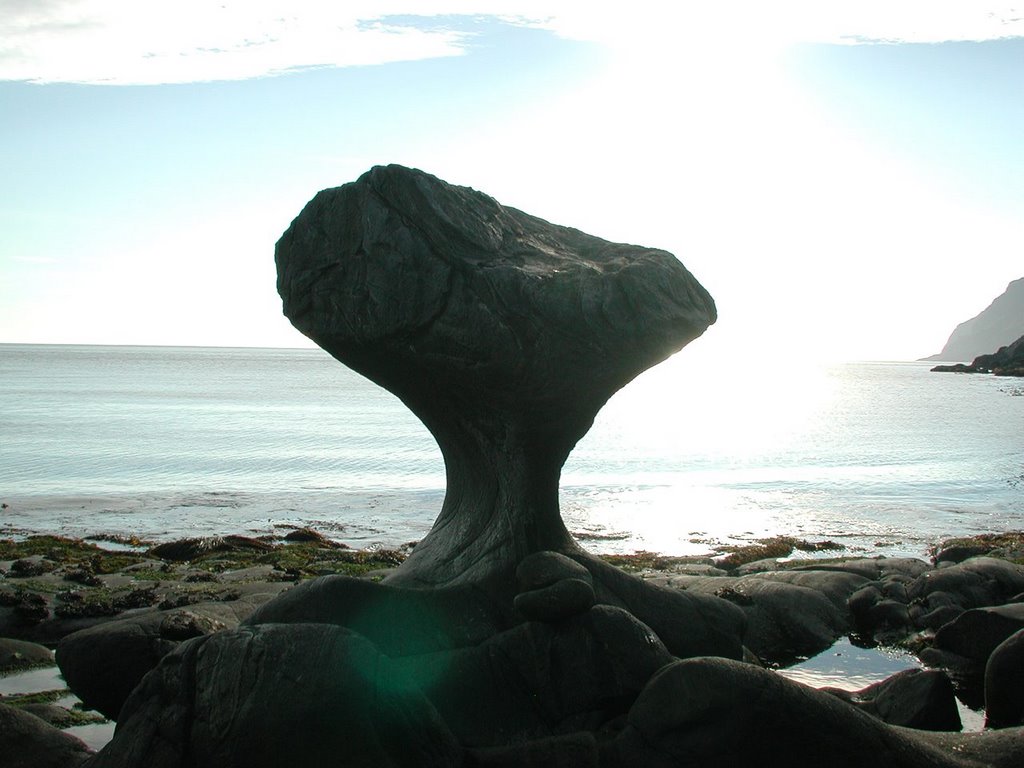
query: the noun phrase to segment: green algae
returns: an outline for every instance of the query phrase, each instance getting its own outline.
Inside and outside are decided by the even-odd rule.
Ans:
[[[748,563],[766,559],[790,557],[795,551],[808,552],[830,551],[843,550],[844,546],[832,541],[813,542],[786,536],[778,536],[770,538],[761,539],[752,544],[742,545],[725,545],[720,547],[721,551],[728,553],[716,563],[720,568],[731,570]]]

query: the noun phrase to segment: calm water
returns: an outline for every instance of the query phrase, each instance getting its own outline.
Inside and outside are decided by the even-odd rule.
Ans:
[[[1024,528],[1024,382],[989,377],[931,374],[924,363],[870,363],[743,370],[697,365],[686,351],[633,382],[610,402],[564,468],[561,507],[570,529],[594,551],[652,550],[683,554],[707,552],[708,542],[745,540],[779,533],[840,541],[854,551],[920,555],[938,538],[965,533]],[[352,544],[393,544],[422,538],[441,506],[444,482],[442,458],[428,433],[399,401],[317,350],[103,347],[0,345],[0,501],[0,532],[133,533],[159,539],[209,533],[268,532],[276,525],[312,525]]]

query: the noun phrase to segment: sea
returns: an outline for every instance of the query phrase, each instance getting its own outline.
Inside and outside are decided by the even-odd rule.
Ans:
[[[566,525],[583,546],[597,553],[657,552],[669,555],[698,555],[776,535],[835,542],[849,554],[922,557],[945,537],[1024,529],[1024,381],[987,376],[931,373],[923,362],[780,363],[754,366],[708,365],[684,351],[631,382],[608,402],[563,468],[559,500]],[[422,539],[442,506],[445,482],[443,458],[429,433],[399,400],[318,349],[276,349],[27,345],[5,344],[0,353],[0,537],[53,533],[74,536],[134,536],[153,541],[222,534],[266,535],[308,526],[355,547],[391,547]]]

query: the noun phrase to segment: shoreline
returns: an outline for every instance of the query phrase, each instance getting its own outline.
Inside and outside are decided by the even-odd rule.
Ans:
[[[878,599],[863,609],[854,608],[855,597],[874,584],[885,591],[925,574],[979,564],[1003,563],[1024,581],[1024,531],[948,539],[932,549],[932,560],[852,555],[833,541],[810,542],[791,537],[778,537],[746,545],[725,545],[713,556],[667,556],[649,552],[601,556],[607,563],[662,587],[715,594],[751,612],[753,661],[813,687],[851,691],[855,685],[876,686],[914,671],[945,669],[956,685],[958,718],[964,730],[980,730],[984,724],[984,694],[979,699],[977,666],[956,668],[956,660],[927,657],[939,626],[911,625],[896,630],[888,621],[892,606]],[[378,581],[402,562],[412,547],[352,549],[315,530],[282,526],[277,537],[222,536],[155,543],[124,535],[79,539],[54,536],[28,536],[15,541],[0,534],[0,643],[13,640],[53,649],[74,631],[116,631],[120,625],[157,619],[156,632],[174,642],[235,626],[256,607],[305,580],[337,574]],[[0,679],[7,683],[0,702],[44,716],[57,727],[74,729],[96,750],[112,736],[112,721],[96,712],[91,690],[40,689],[35,682],[17,691],[18,675],[54,667],[52,652],[48,657],[0,669]],[[840,583],[845,585],[841,602],[856,617],[852,623],[837,620],[822,635],[815,612],[831,599]],[[818,606],[807,602],[811,591],[817,589]],[[1015,599],[1005,595],[992,601],[996,605]]]
[[[153,544],[185,538],[242,535],[256,538],[273,536],[280,530],[312,528],[353,548],[396,548],[424,538],[431,528],[444,500],[444,488],[335,490],[320,489],[276,495],[257,492],[184,490],[148,493],[122,492],[68,495],[53,494],[7,495],[0,499],[0,539],[55,534],[92,541],[115,540],[126,530]],[[563,506],[562,517],[574,540],[592,554],[628,557],[636,553],[654,552],[669,558],[714,558],[771,540],[798,538],[813,544],[830,541],[845,556],[926,557],[944,539],[982,534],[974,517],[955,528],[938,531],[899,531],[873,520],[860,520],[860,528],[853,530],[832,524],[784,526],[784,519],[765,519],[759,527],[746,519],[735,520],[733,526],[699,526],[699,514],[684,535],[685,525],[677,523],[660,546],[652,543],[663,524],[641,504],[632,520],[640,522],[637,530],[626,529],[618,511],[612,516],[602,509],[584,509],[571,497]],[[819,559],[823,554],[799,547],[790,554],[795,559]],[[657,491],[662,487],[653,486],[645,491]]]

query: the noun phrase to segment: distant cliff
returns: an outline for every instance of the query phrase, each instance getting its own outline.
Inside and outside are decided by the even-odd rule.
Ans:
[[[930,356],[926,360],[959,362],[972,360],[1008,344],[1024,334],[1024,277],[1010,283],[1005,292],[994,300],[989,307],[973,318],[962,323],[956,327],[940,353]]]
[[[1024,335],[1011,344],[1000,348],[997,352],[976,357],[970,365],[961,364],[947,365],[940,365],[930,369],[934,372],[979,373],[992,373],[998,376],[1005,376],[1024,377]]]

